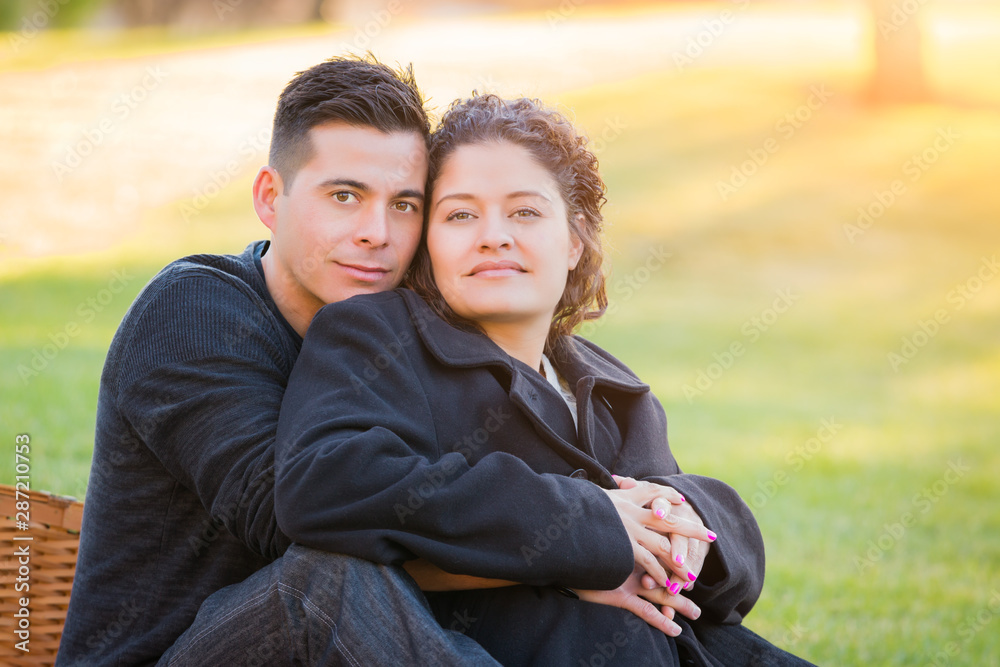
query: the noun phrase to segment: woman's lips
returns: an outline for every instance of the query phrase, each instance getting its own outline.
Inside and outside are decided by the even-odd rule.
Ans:
[[[483,278],[504,277],[521,274],[525,272],[522,266],[516,262],[506,260],[497,262],[491,261],[480,263],[473,268],[468,275]]]

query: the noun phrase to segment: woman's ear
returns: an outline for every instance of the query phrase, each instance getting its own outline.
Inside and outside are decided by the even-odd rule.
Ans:
[[[585,216],[581,213],[577,213],[573,218],[570,225],[570,241],[568,262],[568,269],[571,271],[575,269],[581,259],[584,249],[584,245],[579,230],[583,230],[585,223]]]

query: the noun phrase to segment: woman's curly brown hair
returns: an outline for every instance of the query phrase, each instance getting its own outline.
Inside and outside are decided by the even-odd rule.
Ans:
[[[563,294],[556,307],[546,346],[551,353],[560,336],[568,335],[582,322],[600,317],[607,307],[601,236],[606,187],[599,173],[597,157],[587,148],[587,138],[579,135],[571,123],[559,113],[543,105],[539,100],[525,98],[505,100],[494,94],[474,94],[472,98],[452,102],[431,139],[426,201],[431,201],[434,182],[447,158],[460,146],[505,142],[516,144],[528,150],[537,161],[549,171],[559,188],[568,213],[568,224],[583,243],[583,252],[577,265],[569,274]],[[434,280],[426,244],[426,220],[424,235],[405,284],[421,295],[442,318],[454,324],[468,326],[472,324],[456,315],[447,304]]]

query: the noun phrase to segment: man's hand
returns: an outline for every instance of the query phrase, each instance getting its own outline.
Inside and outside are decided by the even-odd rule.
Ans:
[[[579,590],[575,591],[581,600],[617,607],[630,611],[653,627],[672,637],[678,636],[681,632],[681,627],[672,620],[677,612],[693,620],[700,616],[701,610],[690,600],[680,595],[673,595],[661,586],[649,591],[641,585],[641,580],[649,575],[643,575],[643,570],[637,567],[625,582],[617,588],[609,591],[589,590]]]

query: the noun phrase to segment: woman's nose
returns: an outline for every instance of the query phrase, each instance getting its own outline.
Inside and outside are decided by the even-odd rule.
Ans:
[[[510,227],[510,223],[503,215],[498,212],[491,212],[481,217],[481,232],[479,240],[479,245],[481,250],[497,250],[503,248],[510,248],[512,244],[513,240]]]

